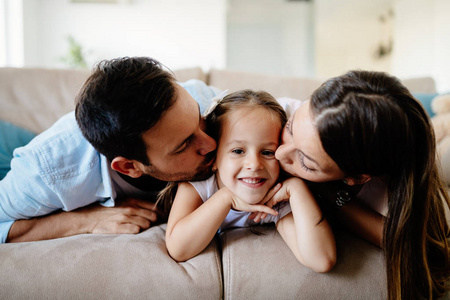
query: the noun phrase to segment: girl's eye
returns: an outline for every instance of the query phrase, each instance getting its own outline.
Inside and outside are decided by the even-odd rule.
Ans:
[[[312,169],[306,166],[304,162],[304,156],[300,151],[299,155],[299,159],[301,167],[302,168],[307,172],[311,172],[315,170],[313,169]]]
[[[231,151],[234,155],[235,154],[239,155],[244,153],[245,152],[241,149],[234,149]]]
[[[275,156],[275,152],[271,150],[264,150],[263,152],[262,150],[262,155],[266,157],[271,158]]]

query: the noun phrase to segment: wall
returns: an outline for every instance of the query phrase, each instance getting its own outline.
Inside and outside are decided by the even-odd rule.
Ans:
[[[450,1],[446,0],[397,0],[395,8],[397,12],[395,31],[395,39],[396,45],[393,57],[393,62],[392,71],[399,76],[405,77],[424,76],[430,76],[434,78],[439,92],[450,92],[450,23],[449,19],[450,11]]]
[[[155,57],[172,69],[195,66],[200,66],[206,70],[212,67],[223,68],[225,63],[226,0],[197,0],[193,1],[173,0],[136,0],[122,1],[118,4],[72,3],[70,0],[14,0],[24,2],[24,37],[25,41],[24,54],[25,66],[63,67],[60,58],[66,55],[68,51],[67,37],[71,34],[83,47],[89,65],[99,60],[123,56],[135,56],[142,55]]]
[[[200,65],[206,71],[212,68],[227,68],[274,74],[327,78],[357,68],[386,71],[400,77],[431,76],[437,81],[438,92],[450,92],[450,0],[328,0],[298,1],[276,0],[119,0],[120,4],[103,4],[73,3],[69,0],[0,0],[0,4],[5,3],[23,11],[23,15],[13,16],[6,15],[8,21],[18,28],[18,34],[0,35],[0,51],[4,48],[1,43],[15,42],[8,53],[10,66],[27,66],[66,67],[59,59],[68,53],[67,35],[71,35],[83,45],[89,65],[101,59],[123,56],[142,55],[154,56],[173,69]],[[394,49],[392,55],[377,59],[375,53],[380,41],[385,41],[389,28],[380,25],[379,16],[384,15],[393,8],[395,14],[391,30],[394,40]],[[4,51],[0,56],[0,66],[7,59]],[[3,13],[4,6],[0,5],[0,19]]]
[[[379,17],[387,14],[392,7],[392,0],[341,0],[337,1],[321,0],[314,0],[315,6],[315,46],[316,53],[315,57],[316,71],[316,75],[323,78],[339,75],[351,69],[357,68],[381,71],[389,71],[391,63],[390,57],[387,56],[380,59],[376,57],[377,48],[381,42],[386,42],[388,31],[385,24],[383,27],[379,21]]]
[[[292,76],[315,76],[314,62],[314,37],[313,6],[311,2],[306,2],[279,0],[229,0],[227,19],[227,68],[237,70]]]
[[[8,62],[14,65],[23,65],[24,61],[23,52],[24,47],[23,34],[23,21],[24,17],[22,13],[23,9],[22,2],[21,0],[0,0],[0,65],[6,65]]]

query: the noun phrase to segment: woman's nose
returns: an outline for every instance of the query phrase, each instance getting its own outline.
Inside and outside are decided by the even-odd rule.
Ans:
[[[290,145],[285,143],[286,144],[281,144],[277,149],[275,153],[275,155],[276,159],[285,164],[292,164],[293,161],[292,160],[290,153],[292,152],[290,148],[291,148]]]

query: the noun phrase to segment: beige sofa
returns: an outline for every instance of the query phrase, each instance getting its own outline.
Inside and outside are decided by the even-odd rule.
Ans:
[[[247,229],[229,230],[216,237],[201,254],[183,263],[177,263],[168,256],[164,243],[165,225],[160,225],[136,235],[83,235],[38,242],[0,245],[0,299],[331,299],[386,299],[386,282],[383,256],[381,250],[347,232],[336,231],[338,256],[337,264],[332,271],[326,274],[316,274],[300,264],[272,226],[261,227],[264,234],[258,236]],[[87,71],[0,68],[0,118],[35,132],[42,132],[65,113],[74,109],[74,95],[88,75]],[[315,79],[279,77],[212,69],[207,75],[199,68],[174,71],[179,81],[195,78],[203,80],[211,85],[232,91],[244,88],[265,89],[277,97],[285,96],[305,100],[322,81]],[[429,78],[405,80],[405,84],[414,92],[434,93],[435,89],[433,80]]]

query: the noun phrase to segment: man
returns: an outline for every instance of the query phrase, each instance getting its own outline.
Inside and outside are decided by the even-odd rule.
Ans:
[[[160,212],[153,203],[159,191],[170,181],[203,179],[209,173],[216,144],[214,140],[205,134],[199,105],[194,99],[159,62],[147,57],[134,57],[101,62],[86,81],[78,96],[75,111],[61,118],[49,129],[38,136],[26,146],[16,149],[11,165],[11,170],[0,183],[0,242],[14,242],[50,239],[84,233],[137,233],[150,227],[160,216]],[[185,84],[188,90],[197,95],[197,101],[206,102],[220,92],[197,81]]]

